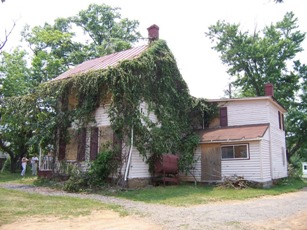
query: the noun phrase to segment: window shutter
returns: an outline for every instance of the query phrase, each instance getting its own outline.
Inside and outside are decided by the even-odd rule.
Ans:
[[[227,107],[221,107],[220,110],[220,126],[228,126],[228,122],[227,111]]]
[[[98,150],[98,135],[99,131],[98,127],[92,127],[91,130],[90,147],[90,160],[95,160],[97,158]]]
[[[66,144],[63,132],[60,131],[59,144],[59,153],[58,160],[60,161],[65,159],[66,145]]]
[[[85,154],[86,138],[86,128],[81,128],[80,132],[78,134],[78,143],[77,160],[80,161],[85,161]]]
[[[286,131],[285,130],[284,121],[284,114],[281,114],[282,130]]]
[[[279,129],[282,129],[281,120],[281,114],[279,110],[278,112],[278,117],[279,125]]]

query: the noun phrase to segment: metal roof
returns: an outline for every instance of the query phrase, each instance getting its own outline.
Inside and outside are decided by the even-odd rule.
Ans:
[[[120,63],[122,61],[127,60],[131,60],[137,57],[144,51],[148,48],[148,45],[144,45],[136,47],[124,51],[118,52],[98,58],[86,61],[67,71],[63,73],[57,77],[51,80],[52,81],[65,79],[73,76],[74,75],[87,72],[92,71],[103,69],[105,69],[109,67],[113,67]]]
[[[200,143],[225,142],[246,141],[257,140],[261,140],[269,126],[269,124],[260,124],[258,125],[251,125],[237,126],[223,127],[221,128],[204,130],[199,133],[201,138]]]

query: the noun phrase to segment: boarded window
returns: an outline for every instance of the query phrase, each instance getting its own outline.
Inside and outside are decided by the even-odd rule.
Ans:
[[[202,150],[201,159],[201,179],[205,181],[213,181],[220,180],[222,179],[221,170],[221,156],[219,144],[207,144],[201,146]]]
[[[242,145],[236,145],[222,146],[221,149],[222,155],[222,159],[248,159],[249,156],[248,151],[248,145],[246,144]]]
[[[227,110],[227,107],[221,107],[220,110],[220,126],[228,126]]]
[[[92,127],[91,130],[90,147],[90,160],[95,160],[97,156],[98,152],[98,137],[99,131],[98,127]]]
[[[78,139],[78,146],[77,157],[77,161],[85,161],[85,155],[86,139],[86,128],[81,128],[79,131],[77,139]]]

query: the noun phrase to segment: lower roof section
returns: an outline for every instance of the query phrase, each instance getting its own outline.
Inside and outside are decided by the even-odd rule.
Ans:
[[[226,142],[247,141],[257,140],[261,140],[269,127],[269,124],[258,124],[256,125],[232,126],[227,127],[223,127],[211,129],[201,130],[199,132],[200,138],[200,143]]]

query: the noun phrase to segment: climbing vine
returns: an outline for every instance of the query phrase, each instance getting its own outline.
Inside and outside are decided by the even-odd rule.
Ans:
[[[144,158],[151,164],[149,156],[157,157],[164,153],[175,153],[181,155],[182,161],[180,165],[183,171],[192,161],[195,148],[198,143],[198,137],[193,131],[195,121],[204,123],[207,118],[211,120],[211,116],[204,116],[205,112],[195,113],[195,110],[204,110],[212,112],[208,106],[195,106],[195,99],[190,96],[188,88],[179,71],[174,57],[164,40],[158,40],[150,44],[147,50],[135,59],[122,61],[115,67],[83,73],[66,79],[51,81],[41,85],[37,92],[38,97],[48,101],[55,115],[56,127],[65,131],[72,121],[77,121],[80,127],[85,126],[94,119],[94,112],[99,106],[108,104],[111,125],[120,137],[130,138],[132,127],[134,131],[134,144]],[[140,104],[144,102],[148,105],[148,109],[156,115],[158,123],[154,123],[144,115],[140,109]],[[76,105],[70,105],[69,97],[76,97]],[[191,118],[191,116],[201,116],[200,119]]]

